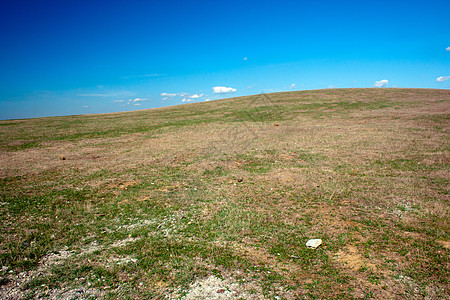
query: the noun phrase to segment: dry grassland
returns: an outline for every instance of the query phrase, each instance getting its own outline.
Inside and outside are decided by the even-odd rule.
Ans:
[[[0,121],[0,299],[40,298],[65,299],[82,298],[221,299],[449,299],[449,173],[450,91],[418,89],[331,89],[259,95],[125,113]],[[323,244],[314,250],[304,247],[310,238],[322,238]]]

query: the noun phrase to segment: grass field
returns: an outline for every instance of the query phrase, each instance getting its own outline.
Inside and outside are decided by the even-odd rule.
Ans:
[[[213,299],[449,299],[449,175],[450,90],[404,89],[327,89],[250,96],[164,108],[122,113],[0,121],[0,299],[51,298],[199,299],[209,297]],[[314,250],[304,245],[311,238],[320,238],[324,243]]]

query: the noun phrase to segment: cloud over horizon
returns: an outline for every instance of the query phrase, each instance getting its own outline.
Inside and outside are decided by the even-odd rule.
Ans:
[[[132,100],[134,102],[147,101],[150,99],[144,98],[136,98]]]
[[[437,82],[442,82],[446,81],[450,79],[450,76],[441,76],[437,78],[436,79]]]
[[[377,80],[374,84],[374,87],[376,87],[380,88],[385,87],[388,85],[389,81],[385,79],[382,80],[378,81]]]
[[[174,97],[178,94],[174,93],[164,93],[164,92],[160,94],[160,96],[165,97]]]
[[[142,104],[140,102],[150,101],[152,99],[144,98],[133,98],[135,99],[130,99],[126,101],[127,100],[114,100],[111,102],[116,103],[124,103],[120,106],[125,106],[125,104],[129,105],[132,104],[138,106]]]
[[[222,94],[233,93],[237,91],[237,89],[231,87],[217,86],[212,88],[214,94]]]
[[[194,99],[201,98],[203,95],[204,94],[194,94],[190,96],[187,98]]]

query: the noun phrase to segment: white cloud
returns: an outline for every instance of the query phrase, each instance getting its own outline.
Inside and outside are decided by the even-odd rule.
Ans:
[[[85,106],[81,106],[84,108],[88,108],[88,106],[84,105]]]
[[[194,100],[186,98],[184,98],[183,97],[182,102],[190,102],[194,101]]]
[[[244,57],[243,59],[244,61],[248,60],[248,57]]]
[[[379,88],[386,87],[388,85],[389,81],[385,79],[382,80],[378,81],[377,80],[374,84],[374,86]]]
[[[450,51],[450,47],[448,47],[447,46],[446,51]]]
[[[450,76],[441,76],[437,78],[436,81],[441,82],[442,82],[446,81],[450,79]]]
[[[125,102],[125,100],[113,100],[114,103],[118,103]]]
[[[208,99],[203,100],[206,102],[212,100],[208,98]]]
[[[174,93],[161,93],[160,96],[165,97],[174,97],[177,95]]]
[[[294,82],[293,84],[291,84],[287,86],[283,87],[283,90],[294,90],[296,85]],[[247,87],[250,88],[250,87],[251,86]]]
[[[127,102],[127,104],[141,105],[142,104],[136,102],[139,102],[148,101],[151,99],[143,98],[136,98],[134,99],[129,99]],[[115,100],[117,101],[113,101],[116,102],[124,102],[124,100]]]
[[[200,94],[195,94],[190,96],[187,98],[194,99],[200,98],[204,95],[202,94],[198,95]]]
[[[177,94],[182,97],[189,95],[188,93],[183,92],[181,93]]]
[[[147,101],[150,99],[144,98],[136,98],[132,100],[134,102]]]
[[[229,87],[217,86],[212,88],[214,94],[222,94],[233,93],[237,91],[237,89]]]

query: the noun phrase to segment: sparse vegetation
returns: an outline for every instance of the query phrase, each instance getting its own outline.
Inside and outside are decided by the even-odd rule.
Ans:
[[[450,91],[417,89],[340,89],[269,94],[125,113],[0,121],[0,298],[13,299],[40,297],[145,298],[191,298],[209,286],[209,293],[240,299],[313,299],[366,298],[449,299],[449,135]],[[306,240],[320,237],[324,243],[314,251],[305,247]]]

